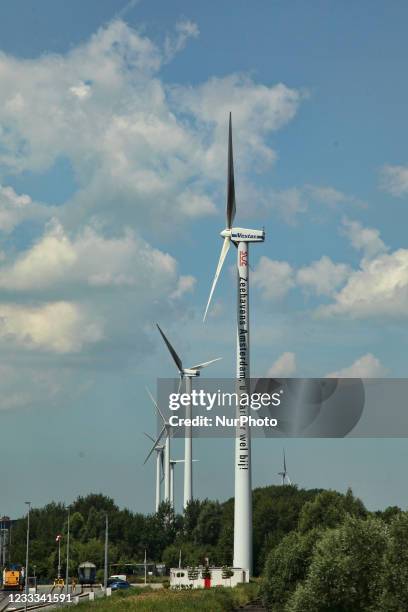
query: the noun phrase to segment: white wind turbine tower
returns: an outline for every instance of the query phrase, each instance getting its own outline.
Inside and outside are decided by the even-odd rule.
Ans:
[[[191,398],[192,384],[192,378],[200,375],[200,370],[215,362],[222,358],[218,358],[205,362],[201,363],[190,368],[183,368],[182,361],[158,324],[157,325],[158,329],[174,361],[180,376],[179,392],[184,378],[185,382],[185,391]],[[188,503],[193,499],[192,464],[192,426],[185,426],[185,446],[184,469],[184,492],[183,507],[186,508]],[[186,406],[185,418],[190,420],[192,416],[191,403]]]
[[[165,418],[159,408],[157,403],[149,389],[146,389],[149,396],[163,422],[163,426],[157,438],[154,442],[152,447],[145,459],[144,463],[145,465],[151,455],[157,448],[162,437],[165,433],[164,452],[164,501],[170,501],[170,445],[171,427],[169,423]],[[157,481],[156,483],[156,492],[157,490]]]
[[[282,478],[282,485],[286,484],[291,485],[291,481],[287,470],[286,463],[285,451],[283,448],[283,471],[278,473]]]
[[[186,463],[184,459],[174,460],[171,459],[170,462],[170,503],[173,508],[175,508],[174,499],[174,472],[176,464],[182,463]],[[192,462],[197,462],[198,460],[193,458]]]
[[[161,482],[162,478],[161,473],[164,477],[164,452],[165,446],[157,444],[154,448],[156,452],[156,480],[155,487],[156,485],[155,502],[155,510],[157,514],[160,505],[161,497]],[[144,431],[144,435],[148,438],[155,444],[155,439]]]
[[[231,112],[229,118],[228,167],[228,179],[226,217],[227,227],[220,233],[224,240],[220,256],[204,316],[205,320],[216,284],[231,243],[237,247],[237,282],[238,286],[237,307],[237,380],[238,392],[249,392],[248,385],[250,376],[249,343],[249,263],[248,259],[249,242],[264,242],[265,236],[264,230],[246,229],[232,226],[236,211],[233,160]],[[234,566],[246,570],[249,576],[252,571],[252,495],[251,472],[251,440],[250,429],[247,425],[237,428],[235,444],[235,494],[234,527]],[[237,406],[237,416],[243,416],[248,415],[248,407]]]

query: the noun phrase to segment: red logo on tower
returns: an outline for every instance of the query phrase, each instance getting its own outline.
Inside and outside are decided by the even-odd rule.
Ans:
[[[247,260],[248,252],[246,251],[240,251],[240,256],[239,265],[242,266],[247,266]]]

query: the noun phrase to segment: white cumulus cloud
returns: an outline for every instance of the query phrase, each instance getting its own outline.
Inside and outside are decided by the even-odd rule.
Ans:
[[[346,284],[339,292],[334,295],[334,303],[320,307],[318,313],[324,316],[332,316],[339,315],[357,318],[375,316],[392,316],[406,317],[408,313],[408,249],[399,249],[392,253],[381,254],[372,259],[363,259],[360,265],[360,269],[352,272]]]
[[[58,353],[67,353],[80,351],[83,346],[94,343],[102,339],[103,335],[103,322],[97,321],[77,304],[65,302],[56,302],[37,306],[30,306],[14,304],[0,304],[0,340],[5,341],[11,341],[23,347],[31,349],[49,350]]]
[[[380,360],[370,353],[367,353],[359,358],[351,365],[326,375],[327,377],[338,378],[378,378],[387,375],[387,369],[381,364]]]
[[[344,218],[343,221],[344,231],[346,235],[355,249],[362,251],[365,257],[371,257],[387,251],[387,247],[380,237],[380,233],[378,229],[364,227],[360,222]]]
[[[174,56],[184,48],[189,38],[197,38],[199,35],[199,28],[195,22],[188,20],[184,20],[177,23],[175,29],[176,30],[175,35],[168,35],[165,40],[164,47],[164,57],[166,61],[170,61]]]
[[[256,83],[246,75],[229,75],[189,87],[163,84],[159,71],[171,54],[182,49],[188,39],[198,35],[197,25],[187,20],[177,23],[175,36],[161,48],[119,19],[98,31],[87,41],[63,55],[46,55],[28,61],[0,53],[0,168],[4,173],[45,172],[61,157],[71,164],[78,190],[57,213],[63,223],[72,226],[87,222],[96,215],[101,215],[111,223],[146,224],[165,227],[170,214],[174,225],[215,212],[215,198],[224,195],[228,112],[233,111],[234,141],[239,151],[239,163],[242,180],[248,180],[247,170],[272,163],[277,155],[268,141],[269,134],[286,125],[295,115],[302,99],[301,93],[282,84],[268,86]]]
[[[41,239],[28,250],[20,254],[13,263],[0,266],[0,288],[5,290],[38,292],[51,288],[55,291],[59,287],[79,286],[94,287],[136,287],[143,288],[145,292],[162,284],[172,285],[177,283],[177,263],[173,257],[154,248],[138,237],[128,228],[123,234],[116,237],[105,237],[91,227],[86,227],[72,237],[67,233],[59,222],[52,222]]]
[[[7,233],[13,232],[14,228],[24,221],[38,219],[45,219],[50,215],[50,211],[45,207],[33,202],[31,198],[28,194],[18,194],[11,186],[5,186],[0,184],[0,231]]]
[[[272,365],[269,369],[267,373],[267,377],[290,377],[294,375],[296,371],[296,355],[292,352],[284,352]]]
[[[262,256],[252,274],[251,278],[253,285],[259,289],[265,299],[273,300],[283,298],[295,285],[295,280],[294,271],[288,262],[282,261],[275,261],[265,256]]]
[[[297,271],[296,278],[298,284],[305,288],[311,289],[318,295],[325,295],[329,296],[341,285],[345,282],[351,270],[346,264],[336,264],[328,256],[322,256],[320,260],[314,262],[307,266],[301,268]]]
[[[397,197],[401,197],[408,194],[408,166],[396,165],[386,165],[382,168],[381,175],[381,185],[384,190]]]

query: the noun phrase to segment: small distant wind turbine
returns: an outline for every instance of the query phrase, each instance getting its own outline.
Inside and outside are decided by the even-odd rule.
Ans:
[[[185,389],[187,394],[191,397],[192,387],[192,378],[200,375],[200,370],[221,359],[220,357],[212,360],[198,364],[189,368],[184,368],[181,359],[158,324],[156,325],[170,353],[178,371],[180,377],[180,381],[178,391],[179,393],[184,378],[185,382]],[[185,426],[185,447],[184,470],[184,494],[183,507],[186,508],[188,503],[193,499],[192,464],[192,430],[191,426]],[[191,407],[191,402],[186,407],[185,419],[191,419],[192,414]]]
[[[154,449],[156,452],[156,487],[155,506],[155,510],[157,513],[160,505],[161,497],[161,482],[164,476],[164,452],[165,446],[157,444]],[[155,443],[155,439],[150,435],[144,431],[144,435],[154,443]]]
[[[289,477],[287,469],[286,464],[285,450],[283,448],[283,471],[278,473],[282,478],[282,485],[286,484],[291,485],[291,481]]]
[[[157,438],[154,442],[152,447],[145,459],[144,464],[146,463],[151,455],[157,448],[161,439],[165,434],[164,449],[164,501],[170,501],[170,447],[171,427],[169,423],[165,418],[160,410],[156,401],[148,388],[146,388],[148,394],[151,400],[163,422],[163,426]],[[157,481],[156,483],[156,492],[157,490]]]
[[[232,124],[230,112],[229,121],[226,226],[221,232],[223,243],[219,259],[204,315],[205,320],[220,273],[232,242],[237,248],[237,334],[237,369],[238,391],[243,392],[250,392],[247,388],[250,377],[249,282],[249,243],[259,243],[265,240],[265,230],[232,227],[236,212],[232,138]],[[235,444],[235,494],[234,517],[234,548],[233,565],[246,570],[249,576],[252,572],[252,496],[251,473],[251,440],[250,429],[248,425],[244,425],[237,428]],[[237,416],[248,416],[248,408],[237,406]]]

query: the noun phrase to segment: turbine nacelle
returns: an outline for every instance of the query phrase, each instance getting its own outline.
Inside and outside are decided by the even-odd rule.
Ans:
[[[233,228],[227,228],[223,230],[220,234],[223,238],[229,238],[233,243],[246,242],[263,242],[265,239],[265,230],[260,230],[235,227]]]
[[[187,368],[186,368],[179,374],[183,377],[195,377],[200,376],[200,371],[195,369]]]

